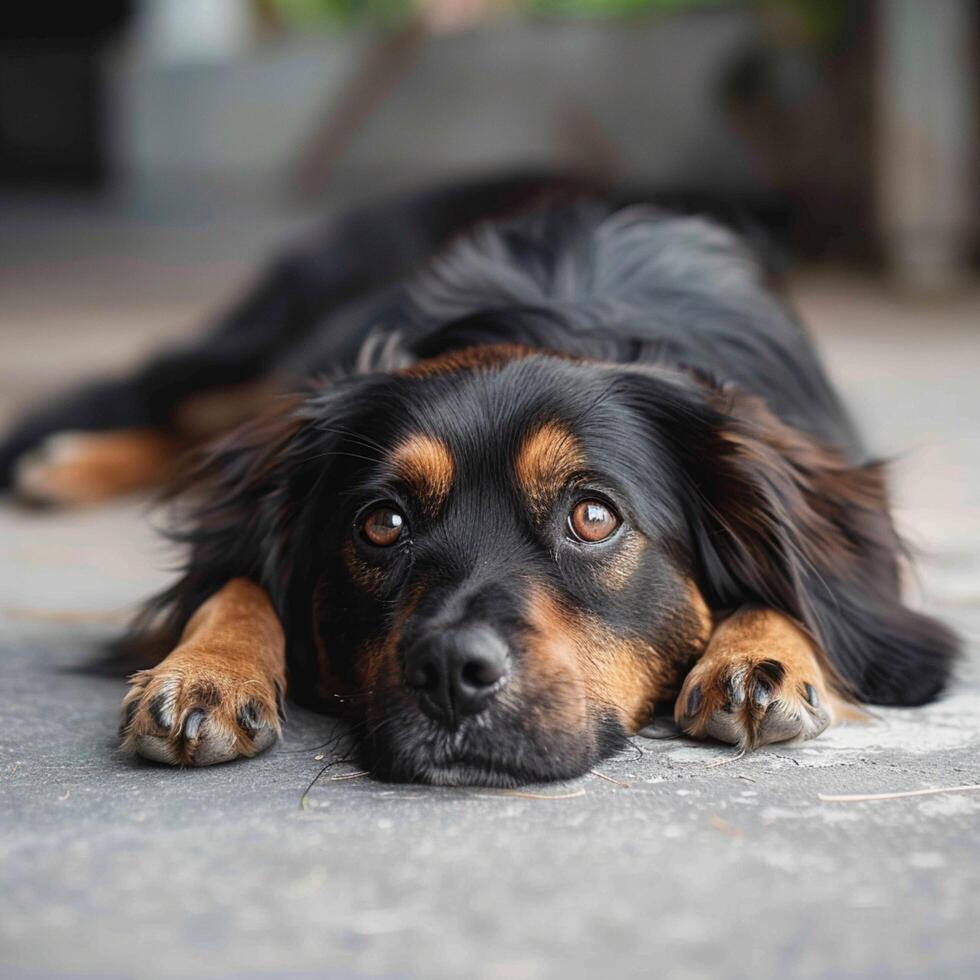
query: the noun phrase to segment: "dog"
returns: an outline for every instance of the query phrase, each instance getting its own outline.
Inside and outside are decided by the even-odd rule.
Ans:
[[[57,505],[92,500],[165,480],[183,448],[220,433],[179,477],[177,536],[189,550],[181,577],[146,613],[167,656],[133,676],[121,710],[123,747],[159,762],[194,767],[257,754],[280,737],[284,697],[351,718],[366,768],[382,780],[499,786],[576,777],[623,747],[658,711],[669,710],[683,732],[743,747],[814,737],[864,704],[919,705],[938,696],[950,676],[958,641],[945,626],[903,605],[899,580],[901,546],[890,517],[883,466],[868,457],[804,330],[769,283],[763,262],[737,233],[716,222],[542,175],[459,184],[355,208],[282,257],[244,299],[196,342],[156,357],[132,376],[98,383],[29,417],[11,432],[0,455],[0,474],[20,496]]]

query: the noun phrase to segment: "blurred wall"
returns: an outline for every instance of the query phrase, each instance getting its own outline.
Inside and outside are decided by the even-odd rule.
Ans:
[[[525,163],[552,164],[583,150],[571,144],[592,138],[613,145],[626,172],[674,186],[759,187],[751,160],[725,120],[718,96],[719,77],[730,61],[758,33],[758,25],[744,10],[702,10],[685,16],[622,21],[504,22],[430,40],[403,81],[357,134],[337,167],[336,180],[359,186],[445,173]],[[146,187],[207,177],[254,185],[274,184],[296,158],[311,128],[333,103],[372,39],[364,32],[344,31],[320,36],[278,39],[221,57],[193,57],[167,62],[135,43],[115,67],[120,164],[135,183]]]
[[[84,6],[51,21],[46,11],[19,5],[0,27],[0,184],[20,190],[33,186],[126,188],[128,201],[158,203],[157,215],[207,204],[215,215],[229,201],[280,205],[289,191],[305,210],[389,185],[462,172],[524,166],[570,167],[641,180],[655,192],[681,191],[750,214],[798,254],[841,260],[887,259],[901,279],[928,289],[953,286],[977,265],[980,197],[977,193],[979,0],[694,0],[667,14],[654,2],[633,16],[489,16],[468,27],[427,21],[430,33],[335,25],[304,32],[263,0],[112,0],[101,19]],[[369,112],[351,112],[350,81],[388,50],[387,79]],[[484,0],[421,0],[423,8],[449,3],[485,15]]]

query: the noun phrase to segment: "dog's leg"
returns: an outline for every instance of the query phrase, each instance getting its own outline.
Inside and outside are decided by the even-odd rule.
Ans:
[[[833,691],[830,679],[821,664],[812,641],[788,617],[772,609],[745,607],[726,619],[716,628],[705,651],[687,677],[675,705],[675,720],[684,731],[697,737],[711,737],[749,749],[766,743],[816,737],[837,719],[860,716],[860,712]]]
[[[183,447],[180,441],[160,431],[147,429],[121,429],[108,432],[62,432],[48,437],[35,448],[17,461],[14,483],[20,498],[32,503],[72,505],[93,503],[137,490],[162,484],[172,475]]]
[[[131,680],[132,688],[123,700],[120,730],[124,748],[152,760],[178,765],[204,766],[242,756],[250,757],[270,746],[280,734],[280,721],[285,684],[285,640],[279,620],[264,590],[246,579],[233,579],[201,606],[189,622],[178,645],[157,667],[137,673]]]
[[[329,316],[397,283],[448,241],[475,222],[500,213],[508,213],[570,183],[541,175],[529,175],[456,184],[422,193],[400,195],[330,218],[318,233],[296,244],[261,274],[242,299],[220,315],[211,327],[190,343],[158,353],[131,375],[96,382],[30,412],[0,437],[0,491],[21,488],[15,477],[24,455],[38,448],[47,437],[67,432],[151,429],[194,441],[200,434],[188,421],[204,397],[279,376],[281,366],[316,336],[317,363],[300,362],[300,380],[314,372],[339,366],[351,368],[373,318],[356,317],[342,329]],[[322,337],[325,322],[331,327]]]

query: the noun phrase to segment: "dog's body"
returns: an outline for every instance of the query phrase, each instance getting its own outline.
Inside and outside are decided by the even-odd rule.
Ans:
[[[318,243],[284,260],[243,304],[197,346],[161,357],[132,379],[103,386],[28,422],[9,441],[5,459],[29,494],[63,500],[78,496],[79,469],[119,434],[93,437],[74,460],[32,450],[46,434],[77,426],[145,435],[139,483],[169,466],[172,442],[187,439],[187,403],[208,391],[264,378],[322,377],[307,394],[282,399],[215,445],[189,483],[195,504],[181,528],[191,552],[184,577],[160,600],[174,649],[158,667],[138,675],[124,707],[123,736],[134,750],[168,762],[201,764],[259,751],[278,733],[277,702],[286,681],[298,700],[347,709],[359,727],[367,763],[382,777],[448,782],[502,782],[574,776],[614,750],[665,701],[686,731],[747,745],[816,735],[854,701],[915,705],[936,696],[948,677],[956,642],[941,625],[901,605],[898,554],[880,469],[869,460],[800,326],[766,287],[757,262],[735,235],[710,222],[578,192],[569,183],[529,177],[457,188],[370,208],[337,222]],[[103,488],[129,486],[102,457]]]

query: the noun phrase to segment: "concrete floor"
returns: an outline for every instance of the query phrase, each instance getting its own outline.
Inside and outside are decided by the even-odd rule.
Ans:
[[[285,743],[257,760],[196,771],[174,771],[118,756],[114,733],[122,682],[72,673],[123,620],[129,607],[166,580],[169,555],[154,539],[141,501],[71,514],[27,514],[0,508],[0,975],[167,976],[605,977],[618,976],[971,977],[980,975],[980,793],[956,793],[880,802],[821,803],[817,793],[867,793],[980,783],[980,384],[980,293],[971,290],[944,303],[918,304],[866,279],[813,272],[796,280],[794,294],[876,449],[895,455],[899,520],[922,555],[916,599],[960,627],[971,647],[958,684],[942,702],[918,711],[879,711],[870,723],[833,729],[814,743],[765,749],[737,762],[725,747],[638,739],[635,751],[601,766],[604,775],[539,790],[545,799],[493,791],[390,787],[361,778],[321,781],[301,809],[303,788],[331,755],[332,722],[293,708]],[[189,219],[161,224],[8,205],[0,217],[20,233],[0,243],[0,412],[98,364],[124,365],[165,329],[184,329],[234,287],[287,222],[264,220],[229,226]],[[340,763],[328,775],[352,772]]]

